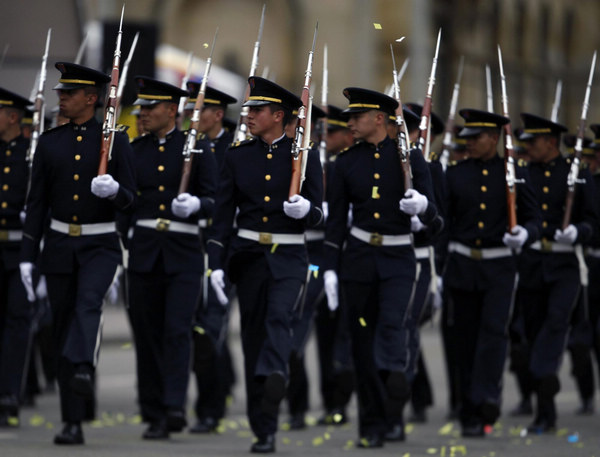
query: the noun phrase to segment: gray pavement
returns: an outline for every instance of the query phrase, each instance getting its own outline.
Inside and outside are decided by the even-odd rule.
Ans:
[[[150,442],[140,439],[144,428],[136,414],[135,371],[135,355],[125,314],[122,308],[112,306],[106,308],[103,345],[98,371],[98,419],[84,428],[86,445],[68,448],[52,445],[53,435],[61,428],[57,394],[48,394],[38,397],[36,407],[22,410],[20,428],[0,430],[0,456],[53,456],[74,455],[99,457],[130,456],[247,456],[253,438],[244,415],[245,406],[243,382],[237,383],[229,413],[220,433],[208,435],[174,434],[168,442]],[[437,326],[428,326],[423,331],[423,345],[435,392],[435,406],[428,410],[428,423],[407,425],[408,439],[403,443],[387,443],[383,449],[363,450],[355,447],[357,437],[355,403],[350,410],[351,422],[339,428],[311,426],[302,431],[285,431],[285,404],[282,408],[281,429],[277,436],[277,454],[283,456],[327,455],[331,457],[368,454],[399,457],[436,456],[443,457],[464,456],[490,457],[521,456],[575,456],[600,457],[600,414],[588,417],[575,416],[574,411],[578,405],[577,394],[568,371],[570,363],[566,359],[561,374],[562,391],[558,397],[559,429],[555,434],[528,436],[523,431],[532,418],[513,418],[503,415],[491,434],[482,439],[465,439],[460,436],[458,423],[446,420],[446,390],[441,345]],[[314,421],[320,414],[314,342],[310,342],[307,354],[311,375],[311,410],[309,420]],[[232,318],[232,345],[238,378],[242,378],[242,357],[239,341],[238,319],[235,314]],[[517,404],[514,379],[508,374],[505,378],[504,411]],[[193,421],[192,403],[195,393],[191,382],[189,396],[189,422]]]

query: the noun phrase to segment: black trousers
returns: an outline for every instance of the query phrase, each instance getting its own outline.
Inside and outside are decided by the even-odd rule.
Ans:
[[[242,343],[244,358],[245,376],[247,396],[247,413],[252,431],[259,438],[277,432],[277,415],[269,414],[262,409],[261,404],[264,393],[264,379],[271,374],[279,371],[287,380],[288,370],[288,363],[292,348],[291,317],[300,295],[303,281],[295,278],[274,279],[263,254],[246,258],[237,282],[237,288],[240,308]]]
[[[201,272],[184,272],[166,275],[162,262],[158,261],[151,273],[140,273],[129,271],[129,314],[136,344],[138,393],[142,418],[147,422],[156,422],[164,417],[168,409],[184,410],[189,377],[191,358],[191,327],[200,291]]]

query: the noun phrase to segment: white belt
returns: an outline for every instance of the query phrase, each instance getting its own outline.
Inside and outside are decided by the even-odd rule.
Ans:
[[[0,230],[0,242],[5,241],[21,241],[23,237],[23,232],[20,230]]]
[[[51,219],[50,228],[55,231],[75,237],[80,236],[105,234],[110,233],[116,233],[116,222],[109,222],[89,224],[72,224],[59,221],[55,219]]]
[[[428,259],[430,254],[430,250],[429,247],[415,247],[414,250],[416,259]]]
[[[323,240],[325,239],[325,235],[324,231],[316,230],[307,230],[305,233],[305,237],[306,241],[316,241]]]
[[[137,226],[149,228],[154,229],[158,231],[165,232],[167,231],[197,235],[200,233],[200,229],[198,225],[192,224],[173,221],[166,219],[160,218],[155,219],[142,219],[137,221],[136,224]]]
[[[571,245],[567,245],[553,242],[545,240],[540,241],[538,240],[530,245],[530,248],[539,251],[543,252],[566,253],[575,253],[575,247]]]
[[[586,251],[586,255],[588,255],[595,258],[600,258],[600,248],[588,248]]]
[[[239,228],[237,234],[241,238],[242,238],[258,242],[260,244],[304,244],[305,240],[305,236],[304,233],[298,234],[282,234],[262,232]]]
[[[448,252],[455,252],[464,256],[477,260],[483,260],[494,259],[512,256],[512,250],[508,247],[484,248],[480,249],[476,248],[472,248],[461,243],[450,241],[448,247]]]
[[[396,235],[382,235],[378,233],[371,233],[352,225],[350,232],[351,235],[364,242],[376,246],[407,246],[412,244],[412,234]]]

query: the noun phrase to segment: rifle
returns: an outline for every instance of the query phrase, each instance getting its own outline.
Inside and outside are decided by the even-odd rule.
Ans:
[[[4,46],[2,54],[0,58],[0,69],[3,67],[4,61],[9,48],[9,44],[8,43]]]
[[[295,138],[291,148],[292,158],[292,171],[288,196],[291,197],[296,194],[300,193],[301,187],[304,180],[304,175],[303,162],[306,163],[307,158],[303,157],[308,155],[310,137],[308,132],[306,132],[307,126],[310,130],[310,111],[309,107],[310,101],[310,90],[312,75],[312,70],[313,58],[318,30],[318,22],[314,32],[312,48],[309,53],[307,67],[305,74],[305,78],[301,96],[302,105],[298,108],[298,115],[295,133]]]
[[[551,121],[556,123],[558,119],[558,112],[560,105],[561,101],[562,87],[562,80],[559,79],[557,82],[557,86],[556,87],[554,103],[553,102],[551,117]]]
[[[506,187],[508,226],[510,232],[517,225],[516,204],[516,184],[524,181],[522,180],[517,180],[516,175],[514,157],[514,149],[511,125],[510,121],[503,126],[504,134],[504,151],[505,171]],[[501,80],[502,104],[503,115],[509,119],[508,99],[505,74],[504,73],[502,56],[500,47],[498,44],[498,55]]]
[[[29,173],[27,185],[26,196],[28,196],[31,188],[33,160],[36,148],[41,134],[44,130],[44,114],[45,108],[44,89],[46,80],[47,68],[47,63],[49,52],[49,46],[51,38],[51,28],[48,29],[46,43],[40,71],[37,92],[35,98],[32,125],[32,129],[29,147],[26,155],[26,159],[28,163]]]
[[[403,107],[400,96],[400,89],[398,81],[398,77],[392,43],[390,43],[390,48],[393,67],[393,79],[394,97],[398,103],[395,114],[397,129],[397,148],[400,159],[404,180],[404,185],[405,191],[412,188],[412,172],[410,164],[410,150],[408,140],[409,137],[407,127],[403,115]]]
[[[74,63],[79,64],[81,64],[87,43],[89,37],[89,33],[86,33],[86,34],[79,47],[75,59]]]
[[[318,129],[319,143],[319,154],[320,160],[323,170],[323,179],[325,185],[325,166],[327,159],[327,129],[328,125],[327,121],[328,109],[328,103],[327,99],[328,95],[328,71],[327,60],[328,54],[327,45],[324,45],[323,56],[323,75],[321,95],[321,107],[326,114],[326,116],[319,119]]]
[[[491,113],[494,113],[493,96],[491,77],[491,72],[490,67],[487,63],[485,67],[486,77],[486,82],[487,104],[487,111]]]
[[[249,75],[249,77],[254,76],[258,65],[259,53],[263,30],[266,5],[264,3],[262,11],[257,40],[255,43],[254,48]],[[243,106],[241,110],[237,125],[234,134],[233,141],[244,141],[247,137],[248,130],[247,123],[247,118],[249,111],[249,107]],[[247,85],[244,101],[248,99],[250,91],[249,85]]]
[[[577,134],[577,138],[574,150],[574,154],[567,180],[567,192],[565,204],[565,210],[563,216],[562,227],[563,231],[570,224],[575,194],[575,187],[577,183],[581,183],[586,181],[578,179],[579,169],[580,165],[586,126],[587,114],[589,107],[589,103],[597,53],[595,50],[593,57],[583,103],[581,117]]]
[[[210,55],[207,60],[204,75],[196,99],[192,116],[190,121],[190,125],[182,153],[184,158],[180,183],[178,191],[178,195],[186,192],[189,185],[190,176],[192,167],[192,153],[197,153],[202,151],[196,149],[196,145],[201,113],[203,108],[207,82],[212,63],[212,58],[216,42],[218,31],[218,26],[213,39]]]
[[[420,133],[418,141],[418,147],[423,153],[427,161],[429,161],[429,149],[426,145],[430,127],[430,121],[432,106],[432,96],[435,83],[435,77],[441,37],[441,28],[438,33],[436,49],[432,64],[428,87],[421,115],[421,122],[419,126]],[[402,108],[400,105],[400,111]]]
[[[440,162],[444,171],[446,170],[452,145],[453,134],[454,130],[454,122],[456,113],[461,81],[464,65],[464,56],[461,56],[458,69],[458,73],[456,81],[454,85],[450,108],[444,132],[442,153],[440,158]]]
[[[112,150],[114,139],[116,120],[116,114],[118,106],[117,90],[119,83],[119,69],[121,53],[122,26],[124,13],[124,6],[123,4],[118,34],[117,35],[116,44],[113,59],[113,65],[111,73],[111,79],[109,91],[106,99],[101,148],[100,149],[100,159],[98,169],[98,175],[104,175],[107,171],[108,162],[111,158]]]
[[[119,81],[117,92],[117,106],[119,112],[122,105],[120,103],[126,82],[129,68],[133,55],[134,54],[139,36],[139,32],[136,32],[127,58],[123,65]]]
[[[193,52],[189,52],[188,57],[186,69],[186,73],[182,79],[180,87],[183,90],[187,90],[187,83],[189,80],[191,73],[193,61]],[[178,115],[177,120],[178,128],[181,129],[183,121],[183,115],[187,101],[188,97],[181,97],[179,102],[178,109]]]

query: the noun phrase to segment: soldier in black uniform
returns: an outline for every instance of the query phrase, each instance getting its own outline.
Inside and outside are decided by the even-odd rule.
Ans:
[[[21,123],[26,107],[32,103],[25,98],[0,87],[0,170],[0,250],[0,428],[18,424],[18,414],[28,351],[30,351],[30,330],[34,297],[29,301],[20,278],[19,267],[19,252],[23,226],[19,216],[25,205],[28,171],[26,157],[30,142],[21,133]],[[14,422],[8,421],[12,416]]]
[[[541,433],[553,430],[556,425],[556,411],[554,397],[560,390],[558,372],[567,340],[570,317],[580,291],[580,264],[576,246],[589,241],[597,227],[597,219],[592,180],[588,170],[582,169],[578,176],[586,181],[576,183],[574,204],[571,219],[563,230],[563,220],[567,189],[567,177],[571,168],[571,160],[562,157],[559,149],[561,133],[566,132],[566,127],[535,115],[522,112],[523,132],[520,138],[526,145],[530,159],[529,170],[532,183],[542,215],[541,241],[533,244],[521,254],[519,268],[520,279],[517,296],[523,313],[526,337],[530,347],[529,362],[529,372],[537,399],[535,420],[529,427],[530,432]]]
[[[324,233],[322,228],[320,235],[313,238],[319,238],[312,241],[307,231],[307,243],[311,264],[320,266],[318,272],[311,279],[306,301],[315,300],[315,327],[319,360],[320,389],[324,413],[316,422],[320,425],[343,425],[349,420],[346,409],[354,389],[354,375],[350,342],[350,336],[347,324],[346,308],[342,306],[330,311],[323,288],[323,276],[324,254],[323,247]],[[328,104],[327,131],[327,161],[324,168],[325,198],[323,205],[326,220],[328,213],[328,197],[329,187],[326,183],[333,179],[336,157],[339,152],[348,148],[354,143],[354,138],[348,126],[348,114],[342,112],[342,109]]]
[[[318,156],[314,150],[308,153],[306,175],[301,194],[288,197],[291,174],[291,154],[292,140],[284,135],[284,128],[292,111],[301,105],[300,99],[281,87],[263,78],[251,77],[249,81],[250,86],[248,126],[255,138],[232,145],[226,153],[221,173],[212,233],[207,245],[212,270],[210,281],[221,301],[227,300],[224,290],[224,267],[237,287],[240,308],[247,397],[247,412],[252,430],[258,440],[251,446],[251,452],[264,453],[275,451],[275,437],[279,404],[285,395],[288,362],[292,347],[291,318],[299,299],[308,270],[308,260],[304,237],[305,227],[314,227],[322,221],[322,173]],[[237,231],[233,235],[233,221],[237,209]]]
[[[517,185],[517,225],[509,232],[504,161],[499,157],[496,149],[502,126],[509,122],[508,118],[492,113],[471,109],[463,109],[459,113],[465,120],[465,126],[459,135],[466,139],[469,158],[447,168],[447,226],[449,233],[448,256],[444,278],[444,286],[453,305],[454,326],[461,338],[457,341],[461,402],[460,418],[463,436],[470,437],[485,436],[484,427],[495,423],[500,413],[502,379],[508,344],[507,328],[509,323],[517,277],[517,262],[513,250],[532,243],[539,238],[540,216],[525,167],[516,167],[517,178],[524,180]]]
[[[136,344],[138,394],[143,422],[150,423],[143,435],[143,439],[167,439],[170,432],[180,432],[186,425],[185,403],[189,376],[191,352],[190,328],[199,298],[203,266],[202,246],[199,237],[198,219],[211,217],[216,187],[216,162],[208,142],[197,142],[187,191],[178,195],[184,160],[182,153],[186,137],[175,125],[179,99],[188,93],[170,84],[140,76],[135,79],[138,86],[138,98],[135,103],[140,105],[142,124],[148,133],[132,142],[137,176],[138,203],[132,218],[133,235],[128,244],[129,313]]]
[[[407,399],[409,387],[406,373],[410,363],[407,344],[408,334],[407,322],[416,276],[416,263],[411,234],[411,216],[418,215],[424,224],[431,224],[438,216],[433,199],[431,180],[427,165],[420,151],[411,151],[410,156],[414,187],[406,191],[396,143],[388,137],[386,128],[389,116],[394,114],[398,104],[393,98],[371,90],[351,87],[343,91],[349,102],[347,112],[350,116],[348,125],[358,142],[337,156],[333,179],[329,180],[329,216],[326,228],[324,282],[330,309],[337,308],[338,270],[341,282],[340,290],[348,313],[359,404],[359,447],[382,447],[384,439],[403,439],[402,410]],[[348,211],[352,204],[352,226],[348,232]]]
[[[35,153],[31,191],[28,199],[20,266],[22,279],[29,294],[33,296],[32,276],[33,264],[38,256],[41,238],[44,234],[44,247],[41,256],[41,273],[45,274],[49,299],[52,307],[55,341],[58,357],[58,382],[60,390],[62,419],[66,426],[54,439],[55,444],[84,444],[81,421],[94,418],[94,374],[99,348],[103,299],[112,281],[122,257],[115,220],[117,211],[132,211],[134,202],[134,175],[131,150],[127,135],[115,132],[112,158],[108,164],[108,174],[97,176],[100,154],[102,126],[94,117],[95,108],[105,84],[110,81],[110,77],[100,72],[75,64],[59,62],[55,66],[61,73],[59,84],[53,89],[58,90],[60,112],[71,122],[48,131],[41,136]],[[50,220],[49,230],[44,232],[49,214]]]
[[[228,336],[229,312],[228,305],[219,302],[212,287],[208,284],[208,269],[206,270],[202,285],[201,300],[197,309],[193,328],[194,350],[194,362],[193,369],[196,379],[198,395],[195,405],[197,422],[188,430],[192,433],[205,433],[214,431],[225,414],[227,396],[230,392],[232,381],[232,362],[227,340]],[[216,89],[206,86],[204,104],[200,117],[199,131],[205,135],[211,146],[219,169],[224,161],[226,151],[233,139],[233,132],[224,127],[223,122],[228,104],[236,103],[236,99]],[[187,87],[190,96],[185,110],[193,110],[201,83],[193,81],[189,81]],[[207,235],[206,230],[212,220],[205,218],[199,221],[204,241]],[[231,282],[226,278],[225,294],[229,297],[231,293]],[[205,264],[207,261],[207,254],[205,253]]]

